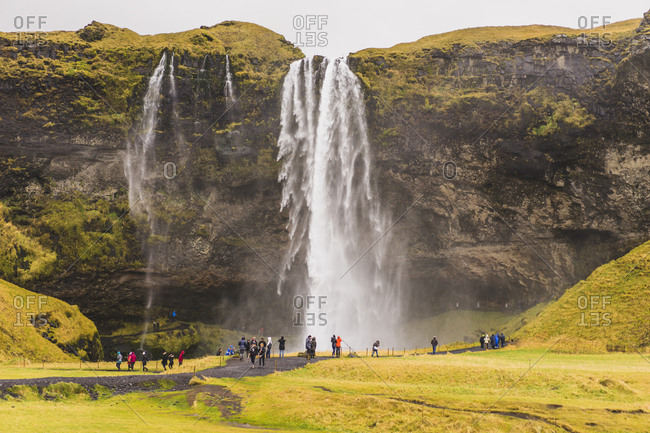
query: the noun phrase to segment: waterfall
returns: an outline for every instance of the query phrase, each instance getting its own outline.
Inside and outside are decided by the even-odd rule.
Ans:
[[[230,107],[235,101],[234,93],[233,78],[231,70],[230,62],[228,53],[226,56],[226,82],[224,88],[224,95],[226,99],[226,107]]]
[[[125,164],[125,173],[129,187],[129,204],[133,213],[137,215],[146,211],[150,214],[151,203],[144,190],[144,184],[151,173],[151,164],[155,156],[154,151],[155,129],[157,123],[161,99],[161,92],[166,61],[166,54],[164,53],[150,78],[145,96],[144,95],[142,116],[139,126],[136,130],[136,136],[129,139],[127,143],[127,150]]]
[[[326,345],[334,332],[354,347],[368,347],[375,340],[394,342],[400,317],[399,276],[397,271],[387,266],[387,254],[391,247],[390,233],[364,254],[388,229],[389,215],[382,207],[372,175],[373,164],[361,86],[344,59],[326,60],[318,68],[313,59],[303,59],[292,64],[283,86],[281,122],[278,159],[283,161],[279,179],[283,184],[281,209],[288,208],[289,219],[287,227],[290,240],[281,273],[283,280],[293,282],[295,294],[303,296],[305,308],[294,317],[294,324],[307,326],[306,333],[320,336],[321,346]],[[281,281],[277,287],[280,294],[287,283]],[[299,307],[301,302],[294,299],[294,307]],[[294,268],[301,263],[303,272]]]
[[[143,108],[141,120],[134,136],[130,137],[127,143],[127,149],[125,161],[125,173],[129,187],[129,205],[134,216],[145,214],[149,225],[149,234],[156,234],[156,224],[153,209],[153,200],[150,192],[145,189],[149,180],[155,175],[155,129],[158,122],[162,93],[162,87],[167,57],[164,52],[159,62],[149,80],[148,86],[143,101]],[[151,277],[151,265],[153,254],[152,249],[146,249],[147,261],[145,284],[148,288],[144,325],[140,348],[142,348],[147,331],[150,317],[150,309],[152,304],[154,283]],[[172,92],[175,92],[175,83],[172,87]],[[173,68],[170,72],[173,77]],[[173,67],[173,54],[172,56],[172,69]]]

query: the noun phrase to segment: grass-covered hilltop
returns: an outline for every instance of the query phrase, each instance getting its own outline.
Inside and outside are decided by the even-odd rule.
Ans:
[[[650,345],[650,242],[646,242],[622,257],[598,268],[587,278],[565,292],[559,299],[548,306],[520,330],[514,334],[514,338],[521,342],[551,346],[555,349],[568,352],[646,351]]]
[[[58,299],[29,291],[0,279],[0,362],[68,362],[79,358],[87,360],[103,359],[104,354],[97,329],[91,321],[80,313],[78,306],[72,306]]]
[[[190,342],[201,333],[199,321],[241,330],[262,313],[268,331],[279,330],[286,317],[272,313],[291,306],[289,297],[276,297],[277,275],[259,259],[278,270],[288,244],[287,211],[280,211],[282,190],[277,155],[282,83],[291,63],[304,55],[280,35],[255,24],[227,21],[183,32],[147,36],[96,21],[75,32],[0,33],[0,278],[77,305],[107,335],[125,334],[141,321],[149,287],[144,268],[149,262],[155,287],[152,320],[177,309]],[[404,305],[414,323],[457,310],[517,315],[558,297],[596,269],[646,241],[650,222],[650,169],[648,76],[650,70],[649,13],[645,17],[587,31],[548,26],[494,27],[459,30],[385,48],[371,48],[350,54],[348,62],[363,86],[375,164],[373,168],[382,203],[396,217],[416,203],[393,230],[405,253],[393,255],[390,267],[403,266]],[[155,129],[155,169],[150,180],[156,231],[144,216],[130,213],[125,167],[127,142],[139,139],[143,102],[149,81],[161,59],[165,60],[158,122]],[[227,54],[237,103],[229,107],[225,96]],[[162,176],[169,162],[177,168],[172,179]]]

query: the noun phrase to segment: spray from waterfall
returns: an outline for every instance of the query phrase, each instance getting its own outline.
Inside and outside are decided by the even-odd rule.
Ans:
[[[302,302],[304,308],[294,315],[294,325],[304,325],[306,334],[314,335],[327,343],[332,334],[339,335],[353,347],[366,347],[378,338],[385,343],[395,342],[401,317],[399,270],[388,266],[388,253],[393,246],[390,232],[370,248],[388,230],[389,215],[381,205],[373,175],[373,164],[361,86],[344,59],[324,60],[318,67],[313,59],[303,59],[292,64],[283,86],[281,122],[278,159],[283,163],[279,178],[283,184],[282,209],[288,208],[289,219],[287,228],[290,240],[281,273],[283,280],[293,282],[295,295],[304,300],[292,303],[296,308]],[[283,291],[285,283],[279,282],[278,293]]]

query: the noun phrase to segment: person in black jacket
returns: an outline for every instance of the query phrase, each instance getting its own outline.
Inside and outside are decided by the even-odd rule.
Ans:
[[[332,357],[335,357],[336,347],[336,336],[334,333],[333,336],[331,337],[332,355]]]
[[[437,351],[438,341],[436,337],[435,335],[431,341],[431,344],[433,348],[433,355],[435,355]]]
[[[162,353],[162,359],[161,363],[164,370],[165,372],[167,369],[168,359],[168,355],[166,351]]]
[[[251,360],[252,366],[252,368],[255,368],[255,360],[258,353],[258,348],[255,342],[251,342],[251,344],[248,352]]]
[[[279,357],[284,357],[285,347],[286,341],[282,335],[278,341],[279,347]]]
[[[148,371],[148,369],[146,366],[148,361],[148,357],[147,353],[143,351],[141,358],[142,365],[143,371]]]

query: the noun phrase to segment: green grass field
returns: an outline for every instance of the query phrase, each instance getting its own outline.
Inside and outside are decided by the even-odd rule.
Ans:
[[[268,428],[278,431],[388,432],[393,431],[495,432],[508,431],[526,432],[557,431],[586,432],[650,432],[650,362],[637,354],[601,354],[569,355],[529,349],[513,348],[494,351],[456,355],[333,359],[310,365],[302,369],[255,378],[205,380],[187,391],[135,393],[119,396],[100,395],[95,401],[73,385],[40,392],[24,388],[14,391],[17,396],[0,402],[1,431],[15,431],[27,428],[45,428],[49,431],[70,431],[71,425],[90,432],[107,432],[122,429],[181,428],[185,431],[254,431],[258,428]]]

